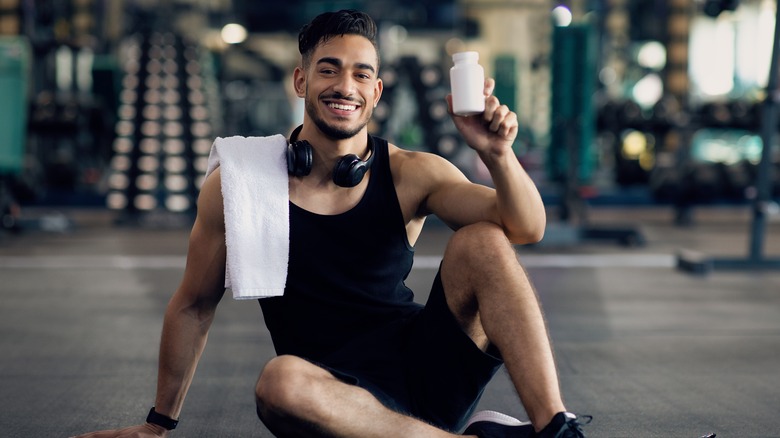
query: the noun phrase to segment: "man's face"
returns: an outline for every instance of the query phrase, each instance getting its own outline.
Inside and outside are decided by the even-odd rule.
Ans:
[[[343,139],[350,138],[362,130],[369,122],[375,105],[379,100],[382,90],[382,83],[378,76],[378,60],[376,50],[368,39],[356,35],[335,36],[317,47],[314,51],[308,66],[304,66],[304,70],[296,69],[295,76],[295,85],[298,96],[305,99],[306,113],[320,130],[329,137],[335,139]]]

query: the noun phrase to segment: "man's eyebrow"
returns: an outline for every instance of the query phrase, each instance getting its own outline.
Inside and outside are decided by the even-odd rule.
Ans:
[[[331,57],[323,57],[317,61],[317,64],[321,64],[324,63],[333,65],[337,67],[341,67],[342,63],[340,59]]]
[[[355,66],[359,69],[372,71],[370,72],[374,73],[376,72],[374,66],[370,64],[362,63],[356,63]]]
[[[340,59],[332,57],[323,57],[318,60],[316,64],[323,64],[321,63],[329,64],[333,65],[337,67],[342,67],[343,63]],[[373,65],[365,63],[356,63],[355,66],[358,69],[371,71],[373,73],[377,72],[376,71]]]

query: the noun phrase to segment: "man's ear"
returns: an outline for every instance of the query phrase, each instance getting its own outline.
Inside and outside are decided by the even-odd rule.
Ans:
[[[302,67],[299,66],[294,69],[294,86],[297,97],[301,98],[305,97],[305,91],[306,87],[305,84],[306,80],[305,77],[305,73]]]
[[[373,106],[376,107],[381,97],[383,90],[383,83],[381,79],[377,79],[377,81],[375,85],[375,96]]]

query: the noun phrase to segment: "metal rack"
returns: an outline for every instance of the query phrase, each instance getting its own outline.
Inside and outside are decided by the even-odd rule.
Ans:
[[[757,192],[752,207],[753,218],[751,223],[749,253],[745,258],[734,258],[712,257],[695,251],[681,250],[677,256],[677,266],[681,270],[697,274],[706,274],[714,270],[755,270],[780,269],[780,258],[764,257],[764,245],[769,209],[772,202],[771,186],[772,182],[772,149],[774,145],[778,117],[778,104],[780,104],[780,91],[778,87],[778,78],[780,58],[780,3],[776,2],[776,18],[772,53],[769,76],[767,83],[765,99],[762,103],[761,136],[763,145],[761,157],[757,172],[756,183]]]

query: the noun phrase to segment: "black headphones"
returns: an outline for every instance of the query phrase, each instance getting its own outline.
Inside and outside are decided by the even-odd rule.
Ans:
[[[333,171],[333,182],[339,186],[344,187],[353,187],[359,184],[362,180],[366,172],[369,170],[374,158],[374,142],[372,136],[368,134],[368,144],[369,158],[364,161],[354,154],[349,154],[340,158],[336,164]],[[295,176],[305,176],[309,174],[311,170],[313,162],[313,152],[311,144],[305,140],[296,140],[302,128],[302,124],[294,130],[291,135],[287,150],[287,156],[288,174]]]

